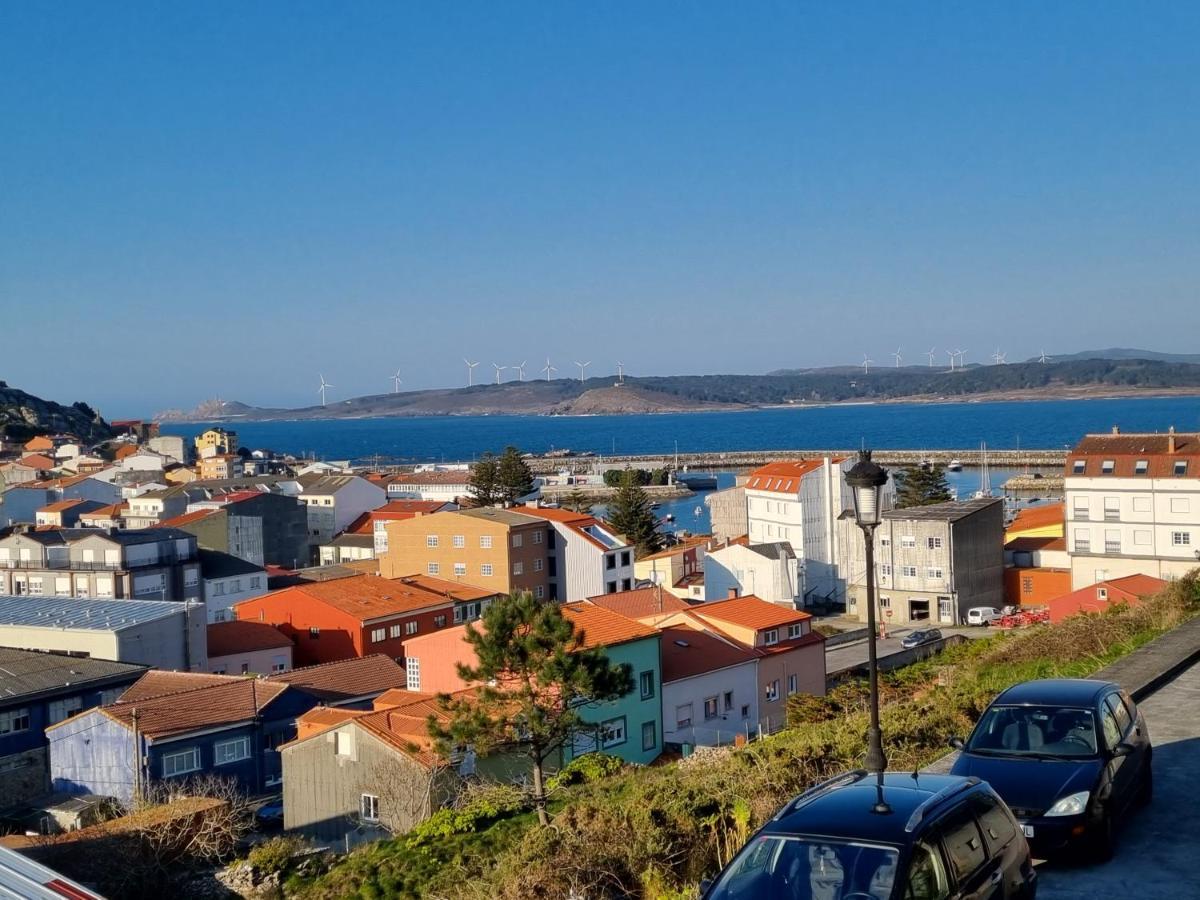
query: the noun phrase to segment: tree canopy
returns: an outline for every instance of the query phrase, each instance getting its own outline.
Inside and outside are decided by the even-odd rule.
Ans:
[[[534,481],[532,472],[517,447],[507,446],[499,456],[490,451],[484,453],[473,466],[467,489],[480,506],[490,506],[499,504],[510,505],[533,490]]]
[[[944,465],[932,465],[909,466],[894,473],[897,495],[896,504],[898,508],[923,506],[950,501],[953,495],[947,482]]]
[[[627,470],[619,487],[608,505],[607,519],[616,531],[635,547],[638,557],[657,552],[663,548],[662,536],[658,530],[658,524],[648,495],[638,483],[636,473],[632,470]]]
[[[453,748],[470,745],[480,756],[500,747],[523,754],[532,765],[533,799],[541,823],[547,824],[544,763],[582,733],[593,732],[597,726],[584,722],[580,711],[588,704],[617,699],[634,688],[629,666],[612,664],[602,648],[585,648],[584,636],[564,614],[559,604],[539,602],[529,592],[520,592],[492,603],[483,614],[480,629],[468,624],[465,631],[477,661],[474,665],[458,664],[458,674],[465,681],[479,686],[471,694],[454,697],[443,695],[438,700],[450,717],[444,726],[431,716],[428,727],[441,753],[446,754]]]

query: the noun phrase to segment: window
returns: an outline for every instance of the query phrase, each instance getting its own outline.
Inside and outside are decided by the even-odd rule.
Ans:
[[[511,545],[514,549],[523,547],[523,535],[519,533],[513,533],[511,540]]]
[[[543,599],[545,595],[545,591],[544,586],[538,584],[535,588],[534,593],[536,599]]]
[[[543,533],[540,531],[534,531],[532,539],[532,544],[539,545],[543,543]]]
[[[435,616],[434,620],[435,628],[441,628],[445,627],[446,623],[446,617],[443,613]]]
[[[533,572],[539,572],[543,571],[543,560],[540,558],[536,558],[533,563]]]
[[[1148,461],[1144,459],[1140,459],[1135,462],[1134,471],[1134,475],[1143,475],[1147,473],[1148,469]]]
[[[1104,516],[1106,520],[1113,521],[1118,521],[1120,518],[1120,500],[1116,497],[1104,497]]]
[[[890,597],[884,596],[879,597],[879,607],[885,609],[890,608],[891,604]]]
[[[764,632],[763,638],[764,645],[770,646],[776,644],[778,641],[778,629],[771,629]]]
[[[1132,722],[1131,715],[1118,694],[1110,694],[1106,699],[1106,703],[1111,710],[1116,720],[1118,729],[1121,735],[1126,734]]]
[[[453,535],[452,540],[452,546],[455,548],[465,548],[465,535]]]
[[[943,546],[943,541],[942,537],[929,537],[927,540],[927,549],[941,549]]]
[[[1086,467],[1086,460],[1078,459],[1073,462],[1073,474],[1078,475],[1084,474]]]
[[[411,620],[406,622],[404,626],[405,635],[409,636],[417,634],[419,625],[417,620]]]
[[[917,577],[917,568],[914,566],[901,566],[901,575],[904,577]]]
[[[886,547],[890,546],[891,542],[890,536],[884,536],[880,537],[880,544],[882,547]]]
[[[1089,517],[1089,500],[1085,497],[1076,496],[1073,501],[1073,514],[1075,519],[1080,520],[1087,520]]]
[[[605,566],[606,570],[612,570],[616,568],[616,554],[608,554],[605,558]]]
[[[481,564],[481,576],[492,576],[493,572],[493,567],[491,563]]]
[[[261,576],[252,576],[250,579],[250,589],[259,589],[261,585]]]
[[[773,701],[779,698],[780,681],[777,679],[767,684],[765,691],[765,699],[768,701]]]
[[[480,549],[492,549],[492,535],[480,535]]]
[[[950,896],[948,879],[940,853],[936,849],[919,842],[914,848],[909,867],[908,885],[903,895],[906,900],[947,900]]]
[[[435,562],[429,562],[427,565],[427,574],[434,576],[438,575],[440,572],[440,567],[439,563]]]
[[[655,721],[649,721],[642,724],[642,747],[643,751],[653,751],[657,746],[657,730]]]
[[[916,544],[915,536],[911,535],[903,535],[901,538],[901,548],[914,548]]]
[[[1138,546],[1150,546],[1152,543],[1152,532],[1147,529],[1138,529],[1133,532],[1134,544]]]
[[[788,626],[787,635],[788,639],[795,639],[803,636],[803,623],[793,623]]]
[[[741,718],[746,719],[750,716],[750,704],[744,704],[741,708]]]
[[[606,581],[606,593],[611,594],[617,592],[617,581]]]
[[[1101,466],[1101,474],[1112,474],[1114,470],[1115,464],[1113,460],[1103,460]]]
[[[692,723],[693,707],[691,703],[676,706],[676,730],[690,727]]]
[[[724,710],[727,712],[732,711],[734,704],[734,695],[732,691],[728,691],[724,693],[723,701],[724,699]]]
[[[82,697],[69,697],[56,700],[50,702],[48,712],[50,724],[60,722],[82,711],[83,707]]]
[[[889,577],[892,575],[893,569],[892,564],[880,564],[880,575]]]
[[[319,627],[309,627],[309,635],[310,639],[318,639],[320,636],[320,631]]]
[[[454,565],[454,572],[455,576],[465,576],[467,571],[467,567],[465,562],[456,562]]]
[[[927,578],[933,580],[942,580],[944,577],[944,572],[942,568],[938,567],[932,567],[927,569]]]
[[[389,627],[389,638],[394,639],[401,637],[401,626],[398,624],[394,624]]]
[[[405,658],[406,674],[406,686],[409,691],[419,691],[421,686],[420,665],[419,658],[409,656]]]
[[[20,708],[0,711],[0,736],[25,731],[30,728],[30,714],[28,708]]]
[[[1172,532],[1172,542],[1173,546],[1186,546],[1190,545],[1190,532],[1176,532]]]
[[[652,699],[655,695],[655,681],[653,669],[641,673],[639,677],[640,695],[642,700]]]
[[[386,629],[382,628],[371,629],[370,638],[373,643],[376,643],[384,641],[386,636]]]
[[[214,745],[214,764],[219,766],[250,758],[250,737],[241,737],[229,741],[219,742]]]
[[[1119,529],[1105,529],[1105,553],[1121,553],[1121,533]]]
[[[1177,477],[1181,477],[1187,475],[1188,465],[1188,460],[1178,460],[1174,462],[1173,474]]]
[[[986,855],[982,837],[974,818],[964,809],[945,824],[943,841],[951,867],[960,882],[966,881],[984,862]]]
[[[798,692],[798,677],[795,673],[788,676],[788,685],[787,692],[789,696]]]
[[[1172,497],[1170,504],[1170,511],[1173,513],[1186,513],[1190,512],[1190,498],[1184,497]]]
[[[438,535],[427,535],[426,544],[428,548],[437,548],[439,545],[439,539]]]
[[[626,566],[630,565],[630,551],[626,550],[621,552],[621,565]]]
[[[626,721],[624,716],[605,721],[600,724],[600,746],[605,749],[626,743]]]
[[[1022,594],[1033,594],[1033,578],[1025,575],[1021,580],[1021,590]]]
[[[165,754],[162,758],[162,772],[164,778],[193,772],[200,770],[200,755],[198,747],[192,747],[185,750],[169,754]]]
[[[513,563],[512,571],[514,576],[519,576],[523,574],[523,561],[517,561]]]
[[[279,672],[286,671],[287,667],[287,660],[286,656],[274,656],[272,659],[271,668],[271,672]]]
[[[715,696],[704,699],[703,704],[704,720],[711,720],[719,717],[720,713],[719,702],[719,698]]]
[[[1101,725],[1105,744],[1109,750],[1113,749],[1120,741],[1122,733],[1115,716],[1111,708],[1106,705],[1101,709]]]
[[[379,796],[363,793],[360,799],[360,815],[363,820],[369,822],[377,822],[379,819]]]
[[[1090,551],[1090,533],[1088,529],[1084,528],[1078,528],[1074,530],[1074,541],[1076,552],[1086,552]]]

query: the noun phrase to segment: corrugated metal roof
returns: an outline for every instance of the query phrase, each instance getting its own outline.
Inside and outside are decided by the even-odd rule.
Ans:
[[[186,607],[185,603],[174,601],[116,600],[19,596],[0,596],[0,625],[90,630],[95,631],[120,630],[182,613]]]
[[[146,670],[147,666],[99,659],[74,657],[62,654],[5,647],[0,647],[0,703],[50,691],[60,688],[76,687],[124,675],[135,675]]]

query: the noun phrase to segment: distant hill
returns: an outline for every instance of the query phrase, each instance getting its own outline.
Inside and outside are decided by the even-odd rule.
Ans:
[[[581,415],[662,412],[848,402],[945,401],[973,397],[999,399],[1045,399],[1063,397],[1185,393],[1200,393],[1200,364],[1090,358],[1078,360],[967,367],[953,372],[938,366],[876,367],[867,372],[850,367],[784,371],[763,375],[695,375],[628,378],[618,386],[612,378],[539,380],[375,395],[332,401],[328,405],[291,409],[258,408],[237,402],[206,404],[193,414],[160,414],[160,419],[184,421],[349,418],[438,415]]]
[[[0,435],[10,440],[24,442],[37,435],[61,433],[71,434],[88,443],[97,443],[112,437],[112,429],[87,403],[79,402],[67,406],[40,398],[21,390],[9,387],[5,382],[0,381]]]
[[[1088,350],[1070,354],[1048,355],[1053,362],[1063,362],[1098,359],[1113,360],[1148,360],[1172,363],[1200,364],[1200,354],[1177,354],[1129,348],[1111,348],[1100,350]],[[1027,362],[1038,362],[1040,357],[1033,357]]]

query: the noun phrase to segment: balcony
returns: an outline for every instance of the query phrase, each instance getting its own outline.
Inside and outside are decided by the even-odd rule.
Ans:
[[[1075,544],[1075,553],[1091,553],[1090,541],[1076,539]]]
[[[1111,522],[1120,522],[1120,514],[1119,510],[1112,510],[1106,509],[1104,512],[1104,521]]]
[[[1104,550],[1105,554],[1118,555],[1121,553],[1121,542],[1112,542],[1106,541]]]

